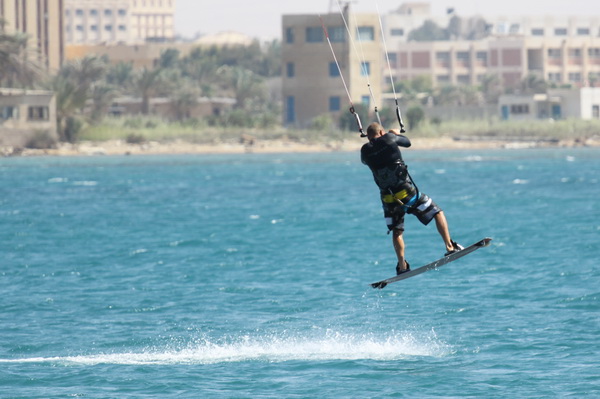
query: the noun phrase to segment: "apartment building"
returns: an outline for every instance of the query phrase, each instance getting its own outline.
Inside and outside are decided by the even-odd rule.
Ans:
[[[282,19],[282,58],[283,62],[282,91],[284,106],[283,123],[288,126],[309,127],[314,118],[323,114],[330,114],[337,118],[342,112],[347,112],[350,105],[349,95],[355,105],[361,103],[369,105],[373,96],[378,100],[381,96],[382,66],[382,49],[378,16],[374,14],[351,14],[347,12],[344,14],[348,30],[340,13],[323,15],[321,19],[316,15],[284,15]],[[323,25],[326,29],[331,43],[330,49]],[[354,32],[351,40],[347,31]],[[342,83],[342,77],[346,83],[346,88]],[[372,94],[369,89],[370,82]]]
[[[149,41],[171,41],[174,37],[174,18],[175,0],[65,0],[65,40],[67,44],[114,44],[118,43],[133,44]]]
[[[19,32],[26,34],[30,37],[29,47],[37,50],[38,57],[41,65],[45,66],[48,71],[56,71],[62,64],[64,57],[63,32],[63,0],[40,0],[36,1],[26,0],[0,0],[0,18],[5,22],[4,29],[8,34]]]
[[[485,39],[424,42],[408,41],[409,33],[427,21],[432,21],[441,27],[447,27],[454,15],[452,11],[441,17],[432,17],[427,3],[405,3],[396,11],[383,17],[390,58],[396,79],[410,79],[423,75],[430,76],[434,85],[453,84],[477,84],[486,75],[490,74],[499,76],[505,86],[514,87],[526,76],[533,74],[544,80],[558,84],[571,84],[583,86],[600,78],[600,16],[542,16],[530,17],[524,16],[470,17],[463,20],[485,23],[485,29],[489,35]]]
[[[487,36],[477,40],[455,40],[422,42],[408,41],[409,33],[427,21],[432,21],[441,27],[447,27],[454,16],[453,10],[440,17],[431,17],[429,3],[404,3],[395,11],[382,16],[386,45],[394,82],[409,80],[422,76],[429,76],[434,86],[453,85],[477,85],[490,75],[497,76],[504,87],[517,89],[525,77],[533,75],[558,86],[567,85],[582,87],[600,84],[600,16],[568,17],[497,17],[485,19],[478,17],[467,18],[471,23],[486,31]],[[284,15],[282,21],[282,40],[284,119],[285,125],[309,126],[312,119],[326,112],[337,118],[349,102],[322,29],[318,15]],[[322,17],[329,32],[334,51],[340,62],[341,71],[354,103],[369,103],[368,85],[360,66],[363,61],[369,66],[368,75],[370,86],[378,102],[382,92],[389,91],[390,79],[386,57],[383,49],[378,15],[352,14],[346,7],[345,18],[356,42],[359,36],[357,31],[374,32],[360,36],[360,48],[368,48],[368,57],[362,61],[360,54],[353,46],[340,14],[329,14]]]
[[[497,75],[505,87],[517,87],[524,77],[534,75],[546,81],[560,85],[569,84],[580,87],[600,81],[600,38],[591,37],[543,38],[523,37],[493,37],[478,41],[407,42],[399,48],[392,49],[389,54],[395,80],[409,80],[422,75],[431,76],[434,86],[449,84],[455,85],[460,84],[476,85],[487,75]]]

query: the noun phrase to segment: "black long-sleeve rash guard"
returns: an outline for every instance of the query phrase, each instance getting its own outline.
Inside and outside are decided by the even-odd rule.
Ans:
[[[402,156],[399,147],[403,147],[407,148],[411,146],[410,140],[405,136],[392,133],[387,133],[363,145],[361,149],[361,161],[368,166],[372,170],[377,169],[395,164],[399,161],[403,162]]]
[[[411,146],[410,140],[405,136],[392,133],[387,133],[363,145],[361,149],[361,161],[371,169],[376,183],[382,191],[395,188],[403,184],[406,178],[405,173],[400,173],[398,166],[400,165],[404,166],[402,155],[399,147],[407,148]],[[405,171],[404,167],[400,169]]]

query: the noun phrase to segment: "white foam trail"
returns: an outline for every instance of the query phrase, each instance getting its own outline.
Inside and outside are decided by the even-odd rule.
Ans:
[[[356,336],[328,332],[325,337],[314,339],[288,337],[284,338],[270,337],[262,337],[254,338],[247,335],[229,343],[214,343],[207,341],[190,344],[185,349],[171,350],[149,350],[139,353],[131,352],[82,356],[48,357],[39,357],[16,359],[0,359],[0,363],[52,363],[82,365],[113,364],[125,365],[172,364],[211,364],[233,362],[258,361],[273,362],[298,361],[359,360],[391,361],[415,356],[440,357],[449,354],[451,350],[448,345],[440,341],[433,335],[420,340],[409,334],[395,334],[385,337],[378,337],[371,335]]]

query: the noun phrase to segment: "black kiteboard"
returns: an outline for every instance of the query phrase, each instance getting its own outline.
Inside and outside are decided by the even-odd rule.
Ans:
[[[461,250],[448,255],[431,263],[393,277],[371,284],[372,287],[381,289],[391,283],[406,279],[420,274],[430,270],[438,268],[464,256],[480,248],[488,246],[492,239],[490,238],[485,238]]]

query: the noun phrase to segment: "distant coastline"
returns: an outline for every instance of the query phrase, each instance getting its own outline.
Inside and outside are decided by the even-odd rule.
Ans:
[[[213,144],[187,142],[183,140],[177,140],[161,142],[155,141],[150,141],[142,143],[128,143],[123,140],[89,141],[82,141],[75,144],[67,143],[59,143],[55,148],[43,149],[0,147],[0,155],[5,156],[91,156],[114,155],[151,155],[218,154],[270,153],[346,152],[359,150],[366,140],[357,138],[347,140],[316,143],[277,139],[267,140],[256,140],[250,143],[233,141]],[[538,138],[490,138],[469,136],[462,138],[441,137],[429,138],[411,137],[413,150],[450,150],[473,149],[508,149],[586,147],[600,147],[600,135],[584,139],[542,140]]]

